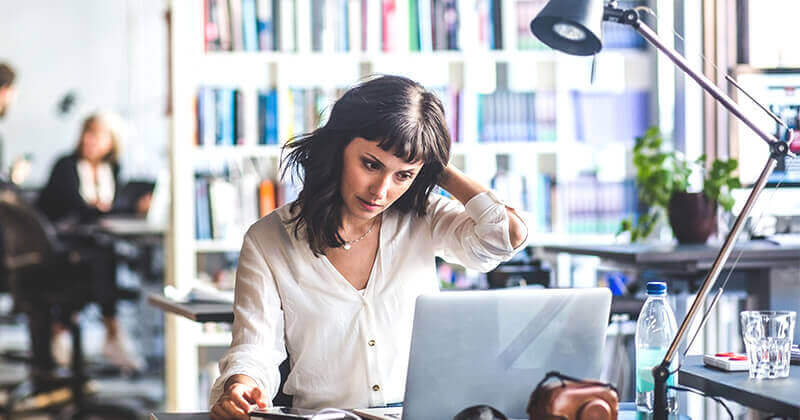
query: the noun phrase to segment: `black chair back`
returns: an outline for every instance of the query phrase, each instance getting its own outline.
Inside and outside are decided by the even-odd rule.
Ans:
[[[10,275],[17,271],[26,267],[45,263],[58,252],[59,244],[54,226],[34,208],[23,201],[19,195],[10,190],[2,190],[0,194],[0,223],[5,254],[3,260]]]

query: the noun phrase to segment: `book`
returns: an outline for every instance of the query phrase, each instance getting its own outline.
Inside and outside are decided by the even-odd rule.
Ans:
[[[230,14],[229,16],[229,20],[231,32],[231,49],[235,51],[240,51],[244,49],[243,31],[242,8],[242,0],[227,0]]]
[[[212,239],[210,213],[210,208],[208,192],[208,182],[206,178],[202,177],[197,177],[195,180],[195,238],[201,240]]]
[[[230,22],[230,14],[228,6],[228,0],[212,0],[214,6],[212,9],[216,12],[215,15],[219,38],[219,49],[225,51],[231,50],[232,46],[232,38]]]
[[[242,22],[243,50],[253,52],[258,50],[258,29],[256,4],[256,0],[242,0],[241,16]]]
[[[237,228],[235,221],[239,206],[236,187],[230,181],[220,178],[214,178],[209,181],[208,190],[212,236],[213,239],[223,240],[229,238],[235,237]]]
[[[275,49],[274,38],[274,24],[272,14],[273,7],[272,4],[272,0],[257,0],[256,7],[257,34],[258,40],[258,48],[262,51],[271,51]]]
[[[261,181],[258,187],[259,209],[259,216],[264,217],[275,209],[277,203],[275,185],[271,180],[266,179]]]

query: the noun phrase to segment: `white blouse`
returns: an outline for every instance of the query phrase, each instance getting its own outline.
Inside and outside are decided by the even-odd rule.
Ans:
[[[107,163],[102,163],[97,166],[96,177],[90,163],[85,159],[80,159],[77,163],[77,170],[79,181],[79,192],[84,201],[89,204],[102,203],[110,206],[113,202],[115,191],[115,180],[111,166]]]
[[[293,395],[293,406],[306,408],[379,406],[403,400],[415,302],[418,295],[439,292],[434,256],[484,272],[509,259],[526,244],[513,248],[509,241],[508,218],[505,207],[491,192],[477,194],[463,207],[458,201],[432,194],[427,213],[424,217],[387,210],[380,228],[379,248],[363,295],[342,276],[325,256],[315,257],[306,241],[294,236],[289,205],[285,205],[253,224],[244,238],[237,270],[232,344],[219,365],[221,373],[210,393],[210,405],[218,399],[228,378],[235,374],[249,375],[270,397],[277,393],[280,379],[278,366],[289,354],[291,369],[284,388],[285,393]]]

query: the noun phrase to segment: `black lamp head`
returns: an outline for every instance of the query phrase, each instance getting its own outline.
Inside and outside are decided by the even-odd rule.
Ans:
[[[573,55],[589,56],[597,53],[602,49],[601,34],[601,28],[604,10],[603,0],[551,0],[531,22],[530,26],[532,33],[541,41],[552,48]]]

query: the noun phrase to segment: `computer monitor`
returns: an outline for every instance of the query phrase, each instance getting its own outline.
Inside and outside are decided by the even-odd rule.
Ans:
[[[797,130],[800,126],[800,69],[755,69],[744,66],[737,69],[737,81],[745,90],[779,117],[792,129]],[[744,185],[752,184],[763,168],[769,155],[769,150],[763,141],[748,127],[736,118],[731,131],[735,139],[734,144],[738,143],[738,153],[740,172],[740,179]],[[744,95],[738,94],[738,102],[744,113],[759,127],[783,140],[788,138],[788,131]],[[768,181],[768,185],[780,185],[786,187],[800,187],[800,159],[787,158],[787,160],[779,163]]]

